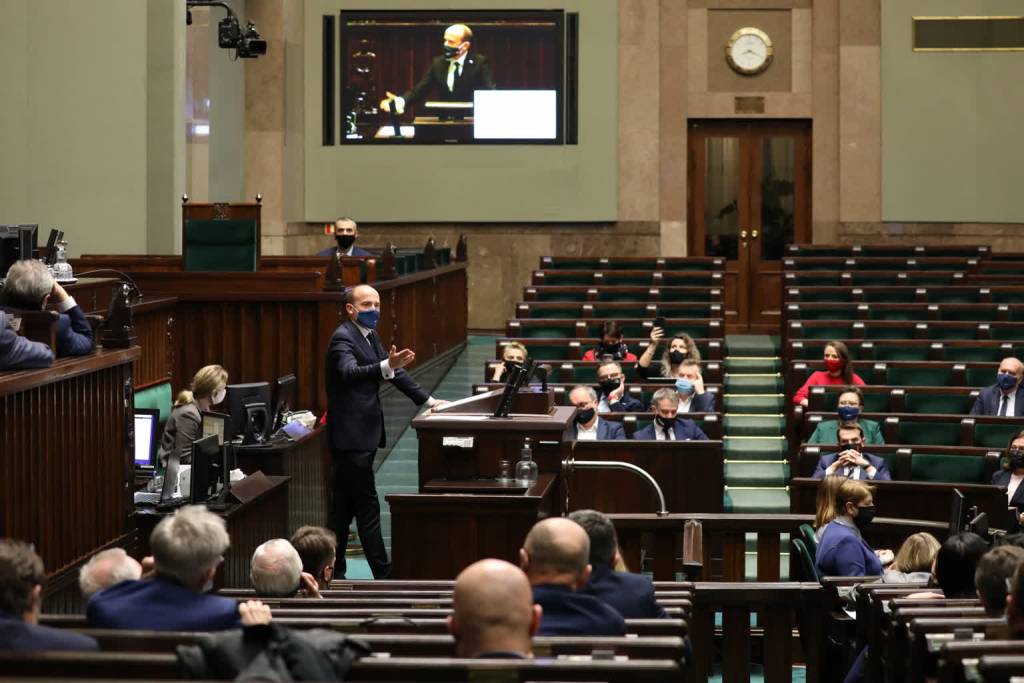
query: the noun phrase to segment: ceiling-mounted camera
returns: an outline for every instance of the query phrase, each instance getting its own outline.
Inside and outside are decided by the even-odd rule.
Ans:
[[[226,10],[227,16],[218,22],[218,45],[225,49],[235,49],[238,58],[254,58],[266,54],[267,48],[267,42],[260,35],[254,23],[248,20],[244,31],[241,27],[239,20],[230,7],[223,2],[215,0],[186,0],[187,10],[187,23],[191,25],[191,16],[190,9],[194,7],[211,6],[219,6]]]

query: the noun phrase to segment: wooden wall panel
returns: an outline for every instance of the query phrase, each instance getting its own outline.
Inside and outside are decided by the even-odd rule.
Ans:
[[[174,363],[174,332],[175,316],[178,300],[172,297],[156,298],[149,297],[142,302],[133,305],[133,319],[141,355],[134,365],[134,387],[140,389],[172,380]]]

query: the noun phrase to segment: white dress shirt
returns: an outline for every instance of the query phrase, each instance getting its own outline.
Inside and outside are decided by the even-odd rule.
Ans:
[[[386,358],[380,362],[380,366],[382,377],[387,380],[392,380],[395,376],[395,372],[390,366],[389,360]],[[362,325],[355,320],[352,320],[366,341],[368,346],[373,350],[373,345],[368,338],[370,333],[374,331]],[[435,397],[429,396],[425,404],[429,409],[436,401]]]
[[[600,418],[596,418],[591,428],[588,429],[581,424],[577,424],[577,434],[576,441],[594,441],[598,440],[598,425],[600,421]]]

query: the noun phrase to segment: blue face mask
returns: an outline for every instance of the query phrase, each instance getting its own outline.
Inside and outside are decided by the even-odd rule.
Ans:
[[[1017,382],[1017,378],[1016,375],[1008,373],[997,373],[997,384],[1001,390],[1006,391],[1013,389]]]
[[[681,378],[677,379],[675,385],[678,392],[682,394],[691,394],[694,390],[694,384],[690,380]]]
[[[375,309],[371,309],[367,310],[358,311],[357,320],[361,326],[371,329],[375,329],[380,317],[380,311]]]
[[[849,406],[842,406],[838,408],[838,415],[841,422],[851,422],[856,421],[860,413],[860,408]]]

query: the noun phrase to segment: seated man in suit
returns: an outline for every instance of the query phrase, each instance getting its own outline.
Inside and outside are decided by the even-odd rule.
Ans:
[[[532,658],[532,637],[540,627],[542,611],[540,606],[533,604],[530,583],[522,570],[507,562],[496,559],[484,559],[471,564],[456,577],[452,599],[452,614],[447,617],[448,630],[455,640],[457,658],[497,658],[520,659]]]
[[[988,617],[999,617],[1006,613],[1007,588],[1020,565],[1024,562],[1024,549],[1011,545],[1003,545],[994,548],[983,555],[978,561],[974,578],[977,594]]]
[[[43,310],[52,301],[60,314],[56,324],[57,356],[84,356],[94,350],[94,337],[92,327],[76,302],[52,276],[42,262],[30,259],[17,261],[10,267],[3,289],[3,303],[9,307],[25,310]]]
[[[463,24],[448,26],[443,35],[443,55],[436,57],[419,82],[400,97],[386,91],[386,96],[380,103],[380,108],[387,112],[394,102],[396,114],[403,114],[407,105],[423,99],[432,92],[436,92],[438,101],[473,102],[475,90],[495,90],[495,84],[487,58],[480,54],[471,54],[473,33],[469,27]]]
[[[883,458],[863,452],[863,429],[858,423],[847,423],[839,426],[837,433],[840,452],[821,456],[816,469],[812,476],[817,479],[822,479],[826,476],[842,476],[852,479],[881,480],[891,480],[891,475]]]
[[[301,559],[303,573],[311,576],[315,580],[319,591],[328,589],[333,578],[337,555],[336,550],[337,542],[335,534],[327,528],[307,525],[297,529],[290,539],[290,543],[298,553]]]
[[[240,604],[231,599],[208,594],[219,566],[230,543],[224,519],[201,506],[186,506],[159,522],[150,537],[155,573],[154,577],[132,581],[123,581],[95,594],[86,604],[86,615],[91,628],[105,628],[186,631],[214,631],[261,623],[270,623],[270,608],[257,600]]]
[[[566,430],[566,439],[576,441],[613,440],[626,438],[623,427],[619,422],[612,420],[601,420],[596,409],[597,403],[597,394],[590,386],[578,385],[571,390],[569,398],[571,403],[578,409],[574,421]]]
[[[1017,569],[1008,587],[1008,593],[1006,597],[1006,616],[1011,637],[1015,639],[1024,639],[1024,562]]]
[[[66,630],[39,625],[42,588],[45,577],[43,562],[28,543],[11,539],[0,539],[0,651],[78,650],[83,651],[98,650],[98,644],[93,638]]]
[[[130,556],[121,548],[111,548],[95,554],[79,571],[79,586],[83,597],[86,601],[97,592],[123,581],[140,579],[143,571],[142,565],[136,560]]]
[[[54,359],[53,353],[47,344],[33,341],[19,335],[11,325],[6,312],[0,310],[0,370],[15,370],[47,367],[51,365]]]
[[[614,567],[620,558],[615,527],[607,516],[597,510],[577,510],[568,515],[569,519],[580,525],[586,532],[590,541],[590,551],[589,560],[592,567],[591,577],[581,592],[594,596],[616,609],[625,619],[636,619],[666,618],[667,614],[655,599],[653,582],[645,576],[624,571],[615,571]]]
[[[317,582],[313,576],[303,571],[302,561],[297,551],[288,540],[279,538],[267,541],[257,547],[252,556],[250,578],[256,594],[261,597],[296,597],[321,598]]]
[[[699,362],[693,359],[684,359],[677,368],[677,378],[675,384],[679,397],[678,413],[688,413],[715,412],[715,395],[705,390]]]
[[[594,596],[580,592],[587,583],[592,570],[589,563],[590,545],[586,532],[577,523],[565,518],[552,517],[542,520],[533,526],[520,550],[520,563],[533,589],[533,601],[542,607],[541,624],[537,635],[625,635],[625,624],[623,617],[614,609]]]
[[[651,408],[655,416],[653,423],[635,432],[633,436],[633,440],[671,440],[675,441],[692,440],[708,440],[705,434],[692,420],[677,417],[678,413],[679,395],[675,387],[667,387],[657,390],[652,399]]]
[[[344,256],[366,257],[372,256],[371,252],[356,246],[355,242],[358,237],[358,227],[356,222],[348,217],[342,217],[335,220],[333,231],[336,242],[336,247],[329,247],[317,252],[316,256],[327,257],[333,255],[337,252]]]
[[[600,365],[597,371],[598,382],[601,390],[598,396],[597,409],[598,413],[613,412],[643,412],[644,408],[642,402],[626,394],[626,387],[625,376],[619,363],[612,360],[607,360]]]
[[[1019,417],[1024,416],[1024,387],[1021,380],[1024,375],[1024,364],[1013,356],[1002,359],[998,369],[996,384],[982,389],[970,411],[970,415],[999,416]]]

